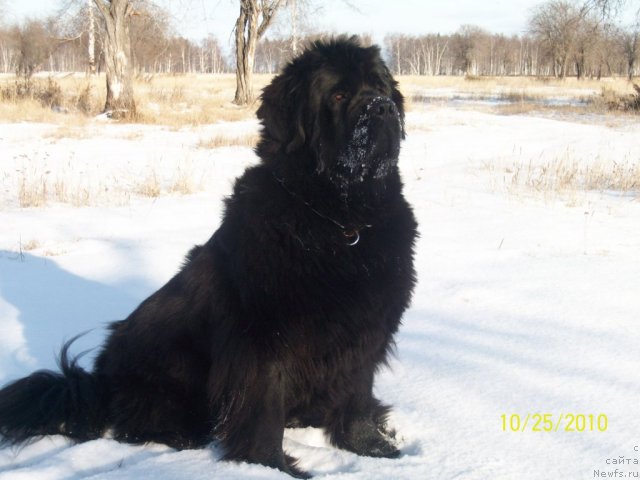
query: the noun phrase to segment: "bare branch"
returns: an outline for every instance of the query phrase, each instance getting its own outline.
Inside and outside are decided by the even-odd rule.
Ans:
[[[284,2],[281,0],[261,0],[260,5],[260,10],[262,14],[262,20],[259,26],[257,31],[258,39],[262,37],[271,23],[277,11]]]

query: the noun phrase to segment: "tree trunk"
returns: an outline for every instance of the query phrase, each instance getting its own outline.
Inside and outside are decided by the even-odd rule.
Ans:
[[[240,13],[236,23],[235,31],[236,49],[236,90],[234,103],[238,105],[250,105],[254,100],[252,76],[255,62],[255,55],[257,43],[266,30],[283,0],[240,0]],[[259,16],[263,18],[259,24]]]
[[[130,19],[133,12],[133,8],[129,0],[94,0],[105,20],[106,30],[105,47],[105,65],[107,89],[107,96],[104,111],[110,113],[113,118],[130,118],[136,116],[136,108],[133,93],[133,64],[131,60]]]
[[[638,50],[640,45],[640,35],[638,32],[634,32],[631,39],[628,40],[628,44],[626,49],[627,61],[627,65],[628,67],[627,72],[628,80],[631,82],[635,74],[635,70],[636,60],[638,54]]]
[[[583,71],[581,62],[577,60],[575,63],[575,65],[577,80],[579,80],[583,79],[584,71]]]
[[[95,21],[92,0],[87,0],[87,4],[89,16],[88,48],[89,68],[89,74],[92,75],[96,73],[95,52]]]
[[[236,23],[235,33],[236,47],[236,90],[234,102],[239,105],[247,105],[252,103],[254,99],[252,87],[252,78],[257,40],[256,36],[257,32],[258,8],[255,0],[241,0],[240,5],[240,13]]]

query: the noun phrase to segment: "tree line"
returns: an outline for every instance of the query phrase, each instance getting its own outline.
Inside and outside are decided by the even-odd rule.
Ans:
[[[252,72],[274,73],[294,55],[302,41],[322,36],[316,33],[301,34],[296,17],[299,7],[314,0],[238,0],[239,15],[235,25],[235,50],[230,58],[225,56],[216,37],[212,35],[198,42],[179,36],[172,27],[171,15],[157,4],[147,0],[65,0],[58,15],[48,18],[27,20],[19,24],[0,26],[0,73],[15,73],[27,79],[40,70],[55,72],[107,72],[107,102],[104,109],[136,114],[131,79],[134,75],[235,72],[238,81],[234,103],[245,104],[253,102]],[[626,3],[640,0],[547,0],[536,7],[530,15],[526,33],[510,36],[489,32],[477,26],[465,25],[453,34],[389,35],[384,39],[383,51],[394,74],[431,75],[527,75],[565,77],[635,76],[640,58],[640,7],[632,24],[623,26],[616,20],[615,9]],[[291,7],[291,34],[286,38],[267,38],[265,34],[277,12]]]
[[[28,19],[17,25],[0,25],[0,73],[16,73],[21,76],[29,76],[38,71],[63,72],[102,72],[105,67],[105,60],[107,27],[104,16],[95,14],[93,4],[83,4],[79,9],[61,19],[60,16],[38,19]],[[229,60],[223,53],[217,38],[213,35],[196,42],[176,34],[172,28],[170,13],[159,7],[147,2],[140,4],[130,18],[130,41],[135,73],[140,75],[162,73],[174,74],[189,73],[222,73],[232,71]],[[90,34],[93,25],[93,42]]]
[[[529,17],[527,33],[512,36],[487,31],[477,26],[465,25],[453,34],[427,33],[423,35],[392,34],[385,37],[383,48],[390,67],[395,74],[418,75],[470,75],[485,76],[517,75],[594,77],[611,76],[635,76],[640,62],[640,20],[625,26],[617,24],[609,18],[602,18],[598,9],[585,10],[580,4],[567,0],[552,0],[539,5]],[[105,36],[106,28],[104,17],[91,14],[93,5],[86,2],[72,14],[60,20],[60,16],[27,20],[21,24],[0,25],[0,72],[30,75],[39,70],[58,72],[81,72],[92,68],[87,58],[92,57],[97,72],[104,68]],[[212,35],[197,42],[176,34],[171,25],[171,15],[164,9],[150,2],[140,2],[130,20],[131,47],[135,74],[222,73],[235,71],[235,58],[224,55],[218,39]],[[254,72],[274,73],[292,57],[298,38],[262,38],[255,47]],[[97,23],[94,42],[90,45],[90,22]],[[307,33],[301,41],[319,37],[317,33]]]
[[[631,80],[637,73],[637,66],[640,61],[640,44],[638,30],[627,30],[612,27],[595,29],[588,35],[577,35],[570,44],[562,44],[560,39],[549,39],[541,35],[529,34],[508,36],[492,33],[475,26],[467,25],[450,35],[430,34],[418,36],[392,35],[385,38],[385,48],[390,67],[395,74],[410,75],[518,76],[550,76],[560,78],[568,76],[598,78],[605,76],[628,76]]]

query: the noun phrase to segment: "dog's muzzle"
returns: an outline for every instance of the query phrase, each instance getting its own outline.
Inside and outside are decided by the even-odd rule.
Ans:
[[[400,115],[395,103],[389,97],[377,96],[366,100],[359,116],[345,149],[338,157],[338,167],[354,181],[363,181],[370,173],[375,178],[383,178],[397,163],[402,135],[402,129]]]

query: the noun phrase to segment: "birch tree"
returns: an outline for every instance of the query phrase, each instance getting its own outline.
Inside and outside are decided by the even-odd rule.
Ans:
[[[88,58],[88,73],[91,75],[95,74],[96,70],[95,53],[95,20],[94,13],[93,4],[92,0],[86,0],[89,19],[88,32],[88,40],[87,44]]]

